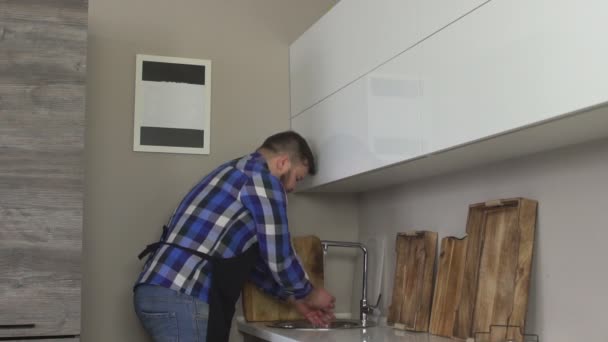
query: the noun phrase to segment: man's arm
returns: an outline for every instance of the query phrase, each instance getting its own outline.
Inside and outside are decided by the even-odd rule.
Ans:
[[[286,196],[282,186],[277,178],[268,173],[260,173],[253,176],[241,190],[239,195],[241,203],[250,211],[255,221],[261,259],[266,265],[275,282],[281,289],[282,296],[293,296],[296,300],[305,298],[310,294],[313,288],[292,248],[287,219]]]
[[[283,301],[288,301],[289,297],[276,282],[272,276],[270,271],[263,260],[259,259],[256,264],[256,265],[251,274],[249,280],[260,289],[265,293],[272,296],[277,298]]]
[[[274,280],[269,269],[263,260],[259,259],[250,276],[250,280],[265,293],[293,305],[296,311],[316,326],[325,326],[335,318],[333,311],[335,298],[322,288],[314,288],[310,294],[305,299],[296,300],[288,295]]]

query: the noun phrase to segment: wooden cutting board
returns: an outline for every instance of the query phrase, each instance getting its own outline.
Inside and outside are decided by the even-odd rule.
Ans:
[[[524,329],[529,290],[537,206],[537,201],[520,198],[486,202],[470,206],[467,227],[468,241],[461,298],[457,310],[453,336],[464,339],[474,337],[475,332],[490,332],[491,325],[501,325],[518,326]]]
[[[419,231],[412,233],[401,233],[397,235],[396,244],[396,262],[395,275],[392,299],[387,320],[389,324],[400,324],[407,330],[424,332],[428,331],[433,287],[433,279],[437,242],[437,232]]]
[[[294,310],[292,306],[264,293],[251,283],[247,282],[243,289],[242,298],[243,310],[246,320],[250,322],[267,321],[289,320],[304,319]],[[315,287],[324,287],[324,281],[323,256],[321,241],[318,237],[313,236],[292,237],[292,244],[310,280]]]
[[[438,265],[438,272],[435,285],[435,289],[429,331],[431,334],[448,337],[452,337],[457,307],[460,301],[463,281],[467,242],[468,238],[460,239],[453,237],[446,237],[442,239],[441,248]]]

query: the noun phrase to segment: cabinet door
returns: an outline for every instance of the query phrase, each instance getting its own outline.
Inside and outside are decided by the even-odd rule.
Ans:
[[[74,0],[38,0],[24,1],[2,1],[0,16],[0,127],[0,337],[79,335],[80,329],[80,274],[83,184],[83,148],[86,46],[87,26],[87,2]]]
[[[420,38],[417,28],[417,0],[351,0],[339,2],[325,15],[321,18],[290,46],[290,70],[291,114],[295,116],[383,63],[417,42]]]
[[[371,169],[378,162],[370,149],[368,142],[368,132],[367,101],[365,95],[365,83],[361,80],[352,84],[319,104],[292,118],[292,129],[303,135],[309,142],[316,156],[318,169],[317,175],[308,178],[298,189],[302,189],[323,184]]]
[[[608,75],[608,41],[603,33],[608,31],[605,15],[608,11],[608,2],[590,0],[575,2],[560,0],[529,1],[525,0],[493,0],[422,43],[422,73],[424,93],[423,113],[431,118],[432,151],[442,150],[556,117],[607,101]]]
[[[403,54],[292,119],[292,128],[302,134],[310,141],[318,160],[318,174],[303,184],[302,188],[318,186],[395,163],[404,161],[421,155],[425,149],[426,131],[425,121],[420,112],[421,96],[421,84],[419,74],[419,49],[415,48]]]
[[[426,37],[445,27],[451,23],[459,19],[483,4],[488,2],[490,0],[461,0],[457,1],[449,0],[419,0],[419,31],[422,38]]]

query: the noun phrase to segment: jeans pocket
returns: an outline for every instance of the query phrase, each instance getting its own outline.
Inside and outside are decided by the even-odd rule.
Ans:
[[[145,329],[151,336],[154,342],[178,342],[179,340],[178,327],[176,315],[174,312],[162,313],[138,311],[138,315]]]

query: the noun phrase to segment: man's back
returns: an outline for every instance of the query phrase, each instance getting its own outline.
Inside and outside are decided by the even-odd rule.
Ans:
[[[257,268],[269,273],[273,270],[278,273],[288,273],[286,268],[291,268],[292,275],[284,275],[288,285],[308,289],[306,277],[298,262],[290,262],[287,266],[284,258],[295,254],[285,249],[284,245],[289,244],[289,234],[287,230],[286,197],[280,182],[277,178],[271,175],[264,159],[259,153],[253,153],[224,164],[202,179],[184,198],[174,213],[161,240],[204,253],[212,257],[228,258],[243,254],[251,246],[259,242],[263,260]],[[162,286],[196,297],[207,302],[212,278],[211,263],[185,250],[167,245],[162,245],[147,261],[137,283],[143,283]],[[265,286],[275,288],[276,283]],[[279,274],[279,283],[283,280]]]
[[[323,288],[313,288],[293,250],[287,223],[286,193],[294,190],[297,182],[315,171],[314,156],[305,139],[295,132],[287,131],[269,136],[256,152],[220,166],[196,185],[185,197],[175,211],[159,241],[151,244],[140,254],[140,258],[151,253],[137,281],[134,291],[134,308],[143,326],[154,340],[215,341],[227,341],[236,303],[244,282],[249,279],[265,292],[292,303],[297,311],[314,324],[325,325],[332,319],[335,298]]]

